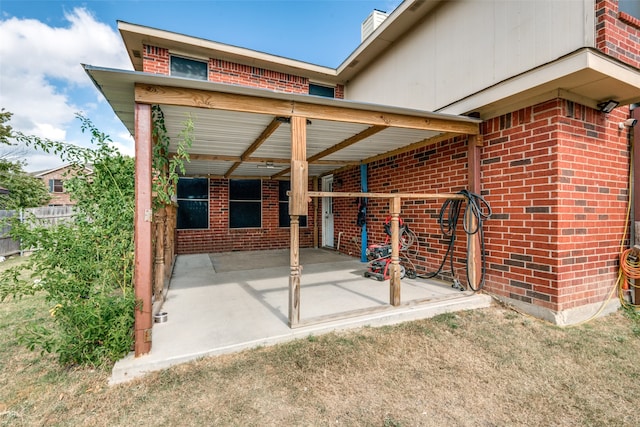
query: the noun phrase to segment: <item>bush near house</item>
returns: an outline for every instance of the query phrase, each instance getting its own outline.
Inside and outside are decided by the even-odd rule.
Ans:
[[[8,297],[32,294],[42,290],[50,307],[50,313],[54,321],[49,325],[36,322],[25,327],[20,333],[21,341],[31,348],[57,354],[61,363],[99,365],[117,360],[129,351],[133,342],[132,333],[135,301],[132,283],[133,263],[134,160],[121,154],[109,145],[110,138],[96,129],[88,119],[80,116],[83,132],[89,132],[95,148],[89,149],[18,134],[17,139],[31,146],[60,155],[64,161],[77,166],[79,173],[68,181],[67,187],[72,199],[76,201],[76,214],[73,220],[52,228],[41,227],[33,220],[13,224],[12,236],[22,240],[24,246],[37,248],[24,264],[5,271],[0,278],[0,302]],[[94,164],[90,179],[81,167],[86,164]]]

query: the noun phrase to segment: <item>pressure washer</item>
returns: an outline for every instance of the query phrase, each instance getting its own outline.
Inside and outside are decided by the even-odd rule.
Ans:
[[[418,240],[416,235],[401,218],[400,221],[400,277],[428,279],[433,278],[441,274],[448,258],[450,262],[450,270],[453,281],[452,287],[464,291],[464,287],[456,276],[453,259],[456,233],[463,204],[467,203],[464,213],[463,227],[467,237],[467,254],[466,271],[468,287],[474,291],[479,291],[484,287],[486,268],[483,222],[491,217],[492,212],[490,206],[482,196],[462,189],[458,194],[463,195],[464,199],[446,199],[441,208],[438,219],[438,224],[443,235],[448,239],[447,250],[437,270],[422,275],[418,275],[414,264],[409,257],[409,248]],[[384,243],[373,244],[368,246],[366,252],[369,262],[368,269],[364,275],[381,281],[389,279],[389,267],[391,263],[390,224],[390,217],[386,217],[384,225],[386,236]],[[477,233],[480,243],[481,267],[481,275],[478,283],[471,283],[468,260],[470,255],[471,239]],[[475,222],[475,227],[470,226]]]

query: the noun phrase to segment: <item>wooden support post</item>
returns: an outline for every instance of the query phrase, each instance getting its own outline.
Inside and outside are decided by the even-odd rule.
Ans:
[[[399,249],[400,244],[399,227],[399,220],[401,205],[401,199],[398,197],[392,197],[390,201],[391,229],[391,245],[392,249],[390,271],[390,304],[393,306],[399,306],[401,301],[401,290],[400,267]]]
[[[154,272],[154,279],[153,294],[157,302],[161,298],[164,287],[165,273],[165,244],[166,212],[166,207],[161,207],[154,213],[155,231],[155,249]]]
[[[476,194],[480,194],[481,190],[480,171],[481,163],[480,159],[481,153],[482,139],[482,135],[470,135],[468,142],[468,157],[469,191]],[[480,233],[467,236],[467,244],[469,248],[468,270],[469,274],[468,280],[475,290],[479,287],[482,273],[482,269]],[[467,229],[474,230],[477,228],[477,218],[473,215],[467,214],[468,210],[468,205],[465,214],[465,220]]]
[[[633,148],[632,152],[633,172],[632,191],[631,193],[633,206],[633,220],[631,225],[633,232],[633,239],[630,243],[630,246],[640,243],[640,236],[635,231],[635,224],[640,223],[640,147],[636,146],[640,143],[640,125],[637,125],[629,129],[629,142]],[[635,279],[634,296],[633,302],[637,305],[640,304],[640,280]],[[637,120],[640,120],[640,108],[638,106],[631,111],[631,117]]]
[[[313,201],[313,244],[316,249],[319,247],[319,235],[318,216],[319,202],[318,198],[314,198]],[[319,187],[319,181],[317,176],[313,176],[313,191],[318,191]]]
[[[308,214],[308,168],[306,158],[306,118],[295,116],[291,118],[291,188],[289,202],[290,228],[290,267],[289,290],[289,327],[295,327],[300,322],[300,299],[301,267],[299,263],[299,216]]]
[[[293,214],[290,218],[290,266],[289,289],[289,311],[288,315],[289,319],[289,326],[294,327],[300,323],[300,295],[301,273],[301,267],[299,264],[299,216]]]
[[[173,204],[166,207],[167,215],[166,214],[165,225],[166,229],[165,234],[165,284],[170,278],[174,262],[175,252],[175,243],[177,212],[177,207]]]
[[[152,306],[152,268],[153,264],[152,241],[152,171],[151,167],[152,154],[151,105],[135,104],[135,199],[134,238],[135,254],[134,291],[136,300],[134,334],[135,343],[134,348],[136,357],[149,353],[151,348]]]

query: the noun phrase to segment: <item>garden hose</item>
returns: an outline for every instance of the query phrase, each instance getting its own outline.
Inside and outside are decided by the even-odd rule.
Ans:
[[[472,284],[469,279],[469,263],[471,244],[467,244],[467,257],[466,270],[468,286],[474,291],[479,291],[484,287],[486,271],[485,248],[484,242],[483,221],[490,218],[491,214],[491,209],[489,205],[483,197],[467,190],[462,190],[457,193],[463,195],[465,199],[447,199],[443,204],[441,208],[438,221],[442,234],[449,238],[447,250],[437,271],[418,276],[423,279],[433,278],[441,273],[448,257],[449,258],[451,273],[454,280],[454,285],[458,283],[455,274],[453,259],[453,249],[455,244],[457,224],[458,224],[461,210],[463,203],[466,202],[463,228],[468,237],[479,233],[481,260],[481,276],[478,284]],[[470,228],[472,223],[471,216],[475,217],[475,228]]]

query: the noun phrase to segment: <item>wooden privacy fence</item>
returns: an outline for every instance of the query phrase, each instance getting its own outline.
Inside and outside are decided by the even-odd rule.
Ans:
[[[10,237],[11,225],[8,219],[18,217],[22,223],[28,218],[34,218],[39,225],[48,226],[54,226],[62,222],[68,221],[73,217],[74,213],[73,206],[53,206],[47,207],[30,208],[18,210],[0,210],[0,256],[8,256],[22,253],[26,249],[21,247],[20,241],[15,240]]]

